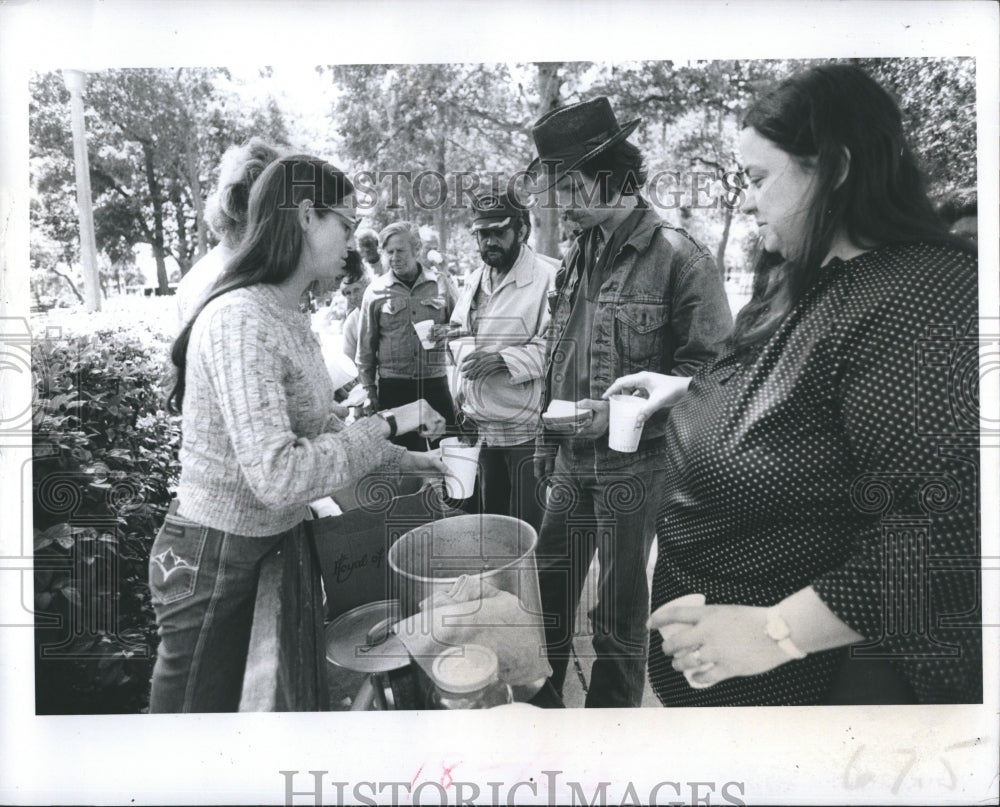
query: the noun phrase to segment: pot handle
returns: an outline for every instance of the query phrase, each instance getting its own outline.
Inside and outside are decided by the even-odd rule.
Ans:
[[[392,632],[392,629],[396,620],[391,617],[378,621],[367,633],[366,636],[366,649],[384,643]]]

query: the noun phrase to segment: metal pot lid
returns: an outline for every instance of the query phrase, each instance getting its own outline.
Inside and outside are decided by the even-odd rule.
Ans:
[[[377,673],[386,672],[407,666],[411,659],[401,640],[390,630],[400,618],[399,600],[382,600],[363,605],[346,612],[335,619],[325,628],[326,654],[328,662],[361,673]]]

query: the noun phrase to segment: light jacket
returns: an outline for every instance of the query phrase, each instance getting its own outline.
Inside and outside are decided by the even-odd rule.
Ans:
[[[548,295],[553,290],[556,271],[550,260],[539,255],[525,244],[514,264],[494,290],[485,307],[477,312],[476,350],[497,351],[504,358],[505,369],[471,381],[456,371],[456,385],[463,412],[479,425],[480,435],[488,445],[505,446],[523,444],[537,436],[545,365],[545,333],[549,324]],[[490,267],[482,267],[471,274],[460,295],[451,319],[452,325],[470,332],[470,316],[483,275]]]
[[[731,331],[732,317],[720,273],[710,253],[681,229],[668,226],[649,208],[612,260],[611,271],[600,288],[590,345],[590,399],[599,399],[612,382],[621,376],[646,370],[666,374],[690,376],[715,356],[718,345]],[[547,338],[546,381],[543,408],[547,406],[551,393],[551,373],[558,353],[555,349],[566,326],[580,279],[577,259],[585,234],[579,235],[563,260],[551,299],[552,321]],[[606,434],[593,442],[597,466],[622,468],[633,456],[608,449]],[[641,441],[650,442],[663,436],[666,414],[647,420]]]
[[[446,324],[452,312],[457,294],[449,278],[434,270],[422,267],[412,289],[390,270],[372,280],[363,296],[355,362],[363,385],[370,386],[375,384],[376,373],[383,378],[409,379],[443,377],[447,376],[447,352],[445,348],[425,349],[413,327],[414,323],[429,319],[438,324]]]

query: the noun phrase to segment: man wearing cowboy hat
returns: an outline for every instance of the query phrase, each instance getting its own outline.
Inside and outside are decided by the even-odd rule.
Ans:
[[[619,453],[608,446],[608,403],[600,397],[617,377],[645,370],[688,377],[714,356],[716,345],[728,335],[732,321],[720,274],[710,253],[683,231],[666,225],[638,193],[646,178],[641,152],[626,139],[641,122],[637,119],[620,126],[606,97],[554,110],[537,121],[532,132],[539,157],[529,167],[541,204],[555,204],[578,232],[558,271],[547,343],[544,407],[554,400],[576,402],[577,416],[570,425],[547,427],[536,446],[536,473],[550,481],[549,499],[536,550],[553,686],[561,693],[574,633],[573,619],[593,555],[599,558],[598,602],[591,613],[595,656],[586,702],[587,707],[640,706],[644,686],[647,643],[648,592],[646,571],[665,468],[661,452],[665,415],[646,421],[636,453]]]
[[[534,442],[538,432],[545,350],[544,334],[549,322],[548,293],[554,288],[555,261],[537,254],[527,243],[531,225],[528,209],[512,191],[486,192],[472,199],[474,230],[484,265],[473,272],[463,288],[451,318],[452,327],[475,338],[475,350],[461,363],[456,406],[477,428],[482,447],[480,453],[480,478],[484,512],[517,517],[539,529],[544,509],[544,487],[540,491],[533,472]]]

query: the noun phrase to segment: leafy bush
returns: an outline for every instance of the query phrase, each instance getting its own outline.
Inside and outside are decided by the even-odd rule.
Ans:
[[[34,409],[33,489],[36,629],[36,711],[40,714],[123,713],[144,711],[156,645],[155,624],[149,595],[147,565],[151,544],[164,516],[178,475],[179,424],[163,410],[163,382],[167,345],[151,346],[125,330],[100,330],[92,334],[34,341],[33,350],[37,397]]]

